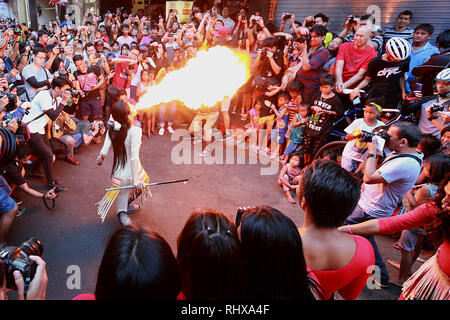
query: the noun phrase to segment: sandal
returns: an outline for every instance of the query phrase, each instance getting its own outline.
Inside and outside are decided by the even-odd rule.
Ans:
[[[130,204],[127,209],[127,213],[129,214],[130,213],[136,213],[140,211],[141,210],[141,206],[137,204]]]
[[[193,144],[196,145],[202,143],[202,140],[200,139],[196,139],[194,138]]]
[[[199,155],[199,157],[202,157],[203,158],[208,156],[209,154],[209,150],[207,149],[203,150]]]
[[[399,244],[399,241],[396,241],[393,245],[394,248],[398,250],[401,250],[401,248]]]

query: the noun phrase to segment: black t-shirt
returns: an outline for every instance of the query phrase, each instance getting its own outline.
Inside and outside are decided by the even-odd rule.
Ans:
[[[268,58],[266,57],[261,57],[262,61],[260,63],[258,70],[258,75],[260,75],[267,78],[273,78],[280,82],[281,83],[282,78],[284,71],[284,67],[283,52],[279,50],[278,49],[276,53],[274,53],[273,58],[276,64],[280,67],[281,67],[281,71],[277,74],[273,71],[272,67]]]
[[[275,95],[271,97],[264,95],[264,99],[261,107],[260,114],[260,118],[266,117],[271,115],[274,114],[271,110],[271,105],[277,106],[277,95]]]
[[[23,166],[14,160],[13,162],[12,162],[6,166],[4,176],[8,183],[11,184],[13,183],[17,186],[23,185],[25,182],[24,178],[22,176],[22,172]]]
[[[401,78],[402,74],[409,71],[409,66],[410,58],[397,62],[388,62],[383,60],[382,57],[376,57],[369,64],[366,76],[371,77],[371,86],[381,91],[386,100],[384,107],[389,107],[396,106],[399,100],[400,88],[399,78]]]
[[[80,85],[81,90],[85,93],[85,97],[80,99],[87,100],[92,100],[100,97],[100,93],[99,89],[91,90],[91,86],[92,87],[98,84],[99,78],[102,74],[101,68],[98,65],[88,66],[86,73],[83,73],[78,70],[74,71],[74,75]]]
[[[318,106],[327,111],[333,111],[337,113],[337,115],[327,114],[323,114],[319,115],[313,111],[307,124],[306,129],[311,135],[316,136],[324,132],[328,132],[333,128],[333,123],[337,117],[343,115],[344,109],[341,101],[337,95],[327,99],[323,99],[321,93],[318,93],[313,99],[312,106]]]

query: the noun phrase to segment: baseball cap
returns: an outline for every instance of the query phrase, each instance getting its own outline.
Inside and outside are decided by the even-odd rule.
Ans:
[[[217,31],[214,33],[216,37],[224,36],[228,36],[230,33],[230,29],[228,27],[222,26],[220,27],[219,27]]]
[[[111,55],[114,59],[116,56],[114,52],[113,52],[107,52],[106,54],[106,58],[109,58]]]

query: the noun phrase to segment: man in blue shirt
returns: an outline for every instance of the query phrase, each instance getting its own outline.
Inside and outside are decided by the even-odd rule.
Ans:
[[[409,71],[406,75],[406,91],[410,92],[415,88],[411,88],[412,83],[416,77],[412,75],[412,70],[416,67],[421,65],[427,60],[434,54],[439,53],[438,48],[430,44],[429,40],[433,34],[434,28],[431,24],[419,24],[415,29],[413,35],[412,48],[410,64]]]

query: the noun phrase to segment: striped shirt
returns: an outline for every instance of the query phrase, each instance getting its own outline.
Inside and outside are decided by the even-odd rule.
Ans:
[[[319,91],[320,84],[319,80],[323,71],[323,67],[327,62],[329,58],[329,50],[324,47],[312,53],[309,58],[309,65],[311,66],[311,70],[307,71],[304,70],[303,67],[298,71],[296,77],[296,81],[301,82],[304,86],[302,93],[303,98],[306,103],[310,103],[314,94]]]
[[[387,41],[394,37],[397,37],[402,38],[410,42],[411,41],[412,41],[414,30],[409,28],[404,29],[406,30],[400,31],[395,31],[395,28],[387,28],[383,33],[383,34],[384,43],[387,43]]]

